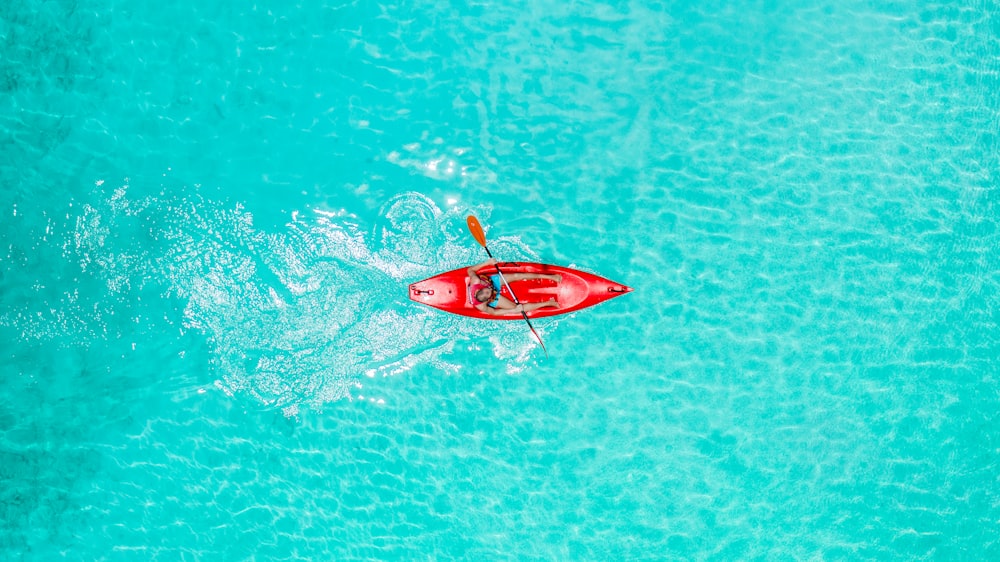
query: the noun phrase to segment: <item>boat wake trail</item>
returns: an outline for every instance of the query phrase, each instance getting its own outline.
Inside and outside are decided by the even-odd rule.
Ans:
[[[78,221],[74,252],[82,264],[98,264],[110,290],[134,290],[138,283],[163,282],[160,293],[181,308],[180,330],[205,334],[210,366],[216,387],[230,394],[251,396],[266,407],[280,408],[288,415],[295,415],[301,406],[316,407],[335,400],[365,398],[361,388],[366,379],[403,373],[419,365],[446,372],[459,369],[448,360],[456,341],[479,335],[488,340],[492,333],[488,328],[430,310],[407,300],[406,284],[445,269],[483,259],[461,225],[465,215],[459,210],[443,211],[418,192],[402,194],[385,203],[373,225],[348,212],[310,211],[293,213],[291,221],[276,233],[255,227],[252,215],[239,205],[228,209],[198,197],[168,200],[162,196],[130,201],[125,185],[101,208],[88,206],[86,219]],[[110,251],[104,241],[112,230],[120,240],[133,239],[129,248]],[[522,256],[529,254],[525,248],[511,248]],[[504,240],[507,245],[520,246],[517,240]]]

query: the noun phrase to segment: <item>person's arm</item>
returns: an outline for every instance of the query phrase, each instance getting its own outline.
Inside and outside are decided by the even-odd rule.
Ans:
[[[479,278],[477,271],[489,265],[493,265],[497,263],[497,259],[491,258],[481,263],[467,268],[467,274],[471,281]]]
[[[476,308],[482,312],[494,316],[505,316],[520,313],[522,305],[515,305],[514,307],[506,308],[500,306],[504,303],[499,303],[497,308],[493,308],[484,303],[475,306]]]

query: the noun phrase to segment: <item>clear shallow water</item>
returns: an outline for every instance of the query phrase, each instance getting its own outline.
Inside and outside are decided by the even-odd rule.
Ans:
[[[994,559],[998,553],[998,308],[997,129],[1000,16],[993,4],[867,3],[607,6],[531,3],[479,6],[276,3],[249,8],[93,3],[14,2],[0,8],[1,143],[0,391],[0,553],[11,559],[728,559]],[[578,265],[633,285],[638,292],[571,317],[537,322],[553,357],[545,360],[522,327],[455,319],[407,302],[405,284],[483,257],[463,225],[470,211],[484,221],[496,255]]]

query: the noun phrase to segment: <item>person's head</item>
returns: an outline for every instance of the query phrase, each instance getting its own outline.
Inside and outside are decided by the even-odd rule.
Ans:
[[[487,303],[493,300],[495,292],[492,287],[482,287],[476,291],[475,296],[476,300],[481,303]]]

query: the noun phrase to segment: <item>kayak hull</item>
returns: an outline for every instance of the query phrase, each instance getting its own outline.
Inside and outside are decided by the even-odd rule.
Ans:
[[[568,313],[583,309],[632,291],[630,287],[587,272],[560,266],[528,262],[507,262],[498,264],[506,277],[516,273],[556,274],[562,276],[562,281],[558,283],[547,280],[524,280],[511,283],[511,287],[521,303],[541,302],[555,298],[559,304],[558,308],[548,307],[540,308],[528,313],[530,318],[540,318]],[[519,312],[501,315],[492,315],[481,312],[473,304],[469,289],[469,281],[466,268],[458,268],[409,285],[409,296],[411,300],[451,313],[469,317],[493,320],[519,320],[523,318]],[[477,271],[483,277],[496,273],[496,268],[488,266]],[[512,300],[508,287],[504,284],[500,293]]]

